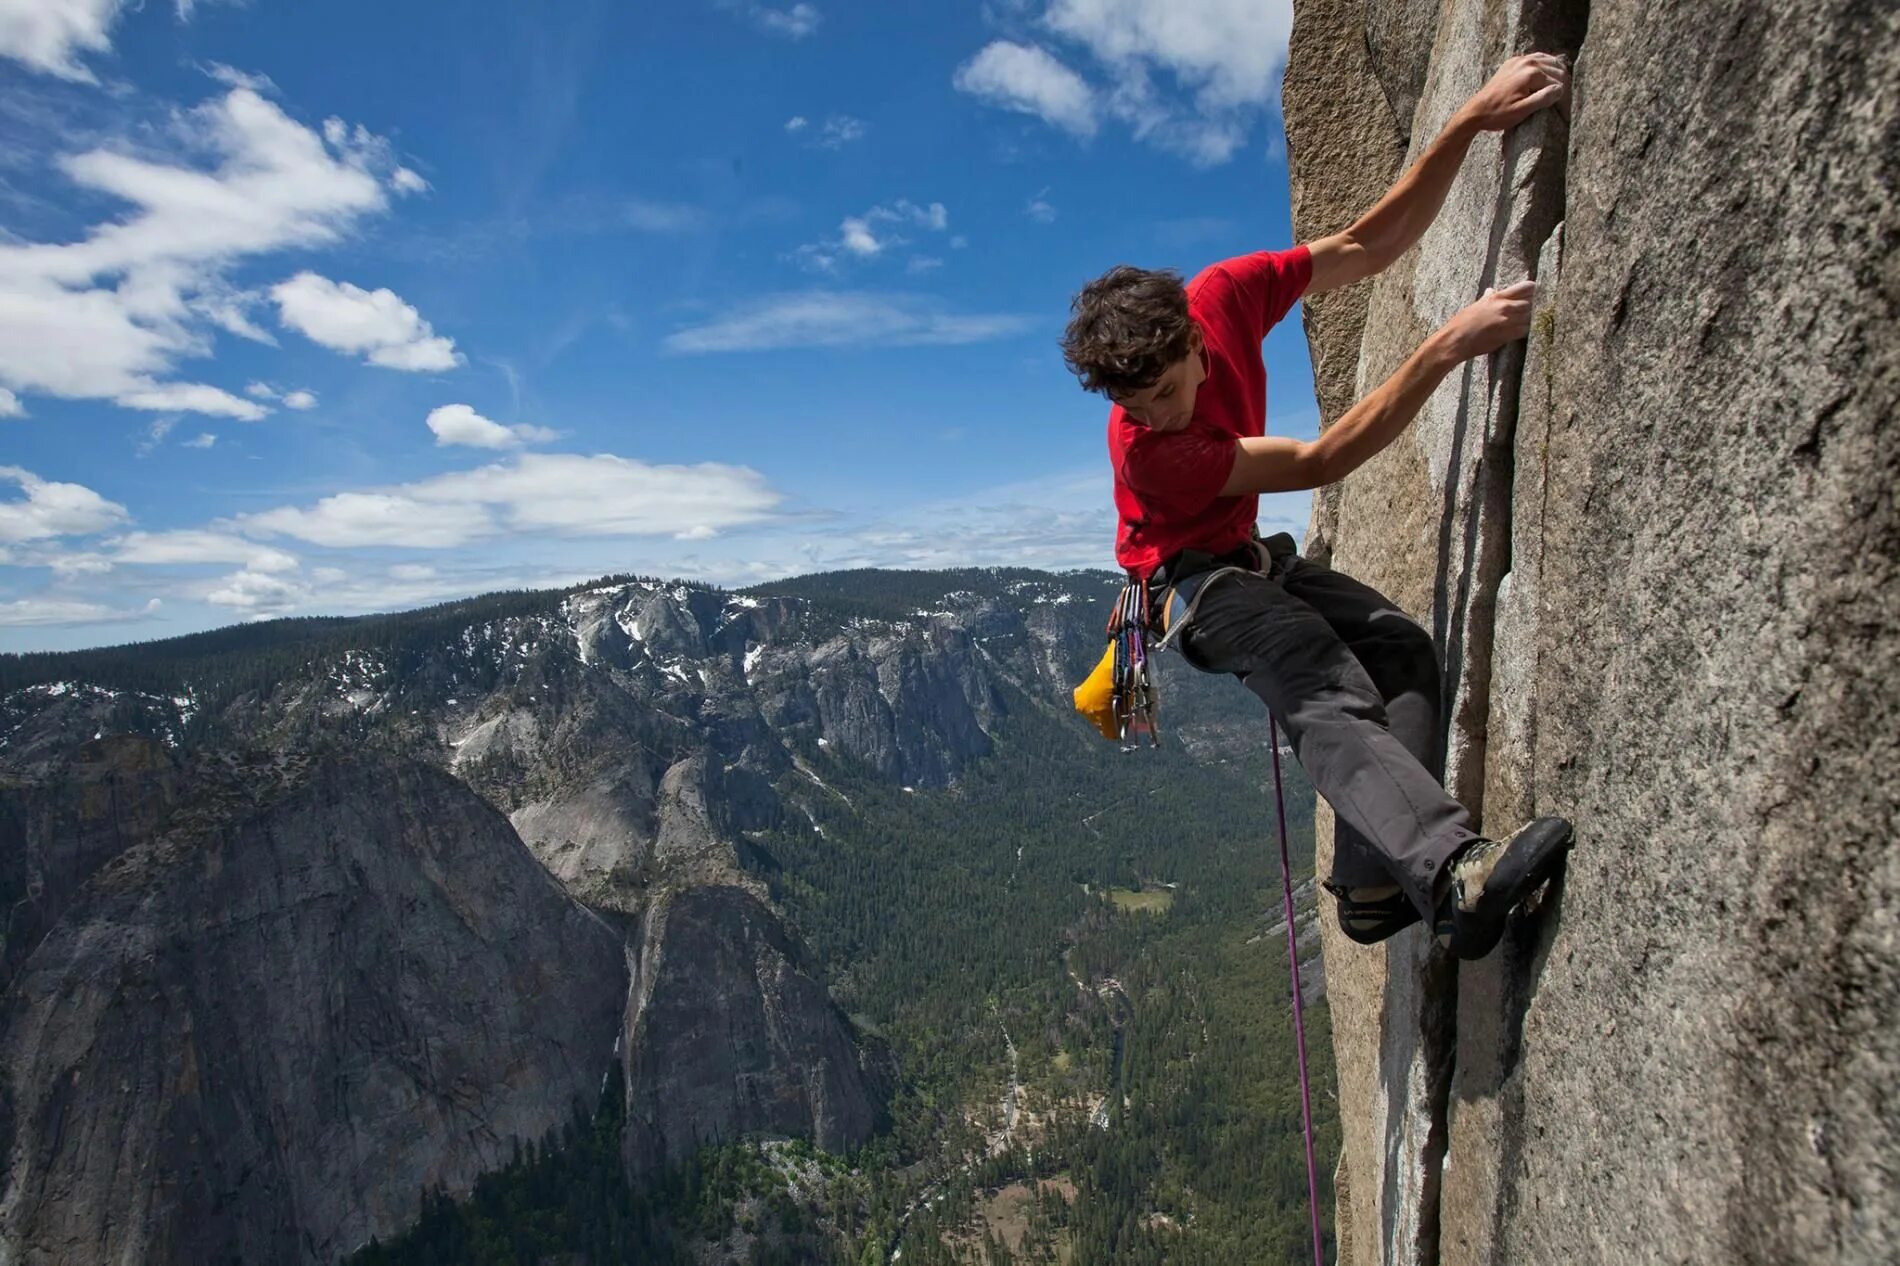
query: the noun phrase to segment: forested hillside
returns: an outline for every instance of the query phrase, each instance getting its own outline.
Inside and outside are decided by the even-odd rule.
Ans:
[[[671,743],[656,809],[655,843],[636,868],[569,873],[559,839],[530,838],[538,856],[625,932],[635,963],[673,961],[640,946],[698,884],[739,885],[770,905],[796,946],[791,966],[818,980],[880,1074],[883,1124],[831,1153],[782,1128],[745,1128],[629,1177],[630,1122],[654,1113],[653,1067],[616,1058],[599,1095],[472,1188],[424,1193],[416,1224],[361,1251],[361,1262],[886,1261],[1206,1262],[1279,1261],[1303,1243],[1305,1186],[1264,718],[1249,695],[1169,666],[1163,748],[1121,753],[1068,713],[1066,691],[1097,649],[1108,576],[975,571],[946,573],[836,573],[734,593],[648,581],[610,580],[560,593],[497,595],[423,611],[360,620],[279,622],[145,647],[6,660],[0,752],[36,770],[101,724],[155,735],[183,758],[271,738],[294,746],[342,739],[438,762],[524,825],[546,804],[595,803],[618,743]],[[982,728],[916,768],[953,770],[935,786],[893,778],[938,718],[957,714],[940,678],[974,701]],[[844,689],[838,720],[826,719],[829,673],[876,662],[893,729],[881,740],[850,719],[878,698]],[[1320,1086],[1331,1085],[1309,884],[1303,891],[1311,1043]],[[1288,764],[1295,869],[1310,877],[1312,795]],[[1324,1170],[1337,1146],[1333,1098],[1316,1096]],[[532,731],[540,745],[499,747],[485,735]],[[738,721],[753,696],[766,700],[758,721]]]

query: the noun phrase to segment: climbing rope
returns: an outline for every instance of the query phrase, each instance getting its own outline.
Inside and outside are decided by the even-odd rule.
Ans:
[[[1309,1191],[1309,1208],[1315,1266],[1325,1266],[1318,1206],[1318,1190],[1310,1096],[1310,1082],[1303,1017],[1303,993],[1300,979],[1294,901],[1279,747],[1277,721],[1270,717],[1270,733],[1279,828],[1280,854],[1282,866],[1285,915],[1287,931],[1289,967],[1292,979],[1292,1001],[1296,1034],[1305,1153]]]

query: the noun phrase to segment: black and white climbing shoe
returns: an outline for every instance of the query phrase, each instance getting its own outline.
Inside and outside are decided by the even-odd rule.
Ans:
[[[1478,840],[1461,852],[1447,868],[1449,882],[1437,908],[1434,931],[1440,943],[1460,958],[1474,961],[1490,953],[1502,936],[1509,912],[1553,875],[1575,839],[1570,822],[1555,816],[1534,819],[1504,840]]]

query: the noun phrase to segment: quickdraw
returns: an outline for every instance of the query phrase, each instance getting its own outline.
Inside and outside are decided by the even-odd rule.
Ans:
[[[1125,585],[1108,621],[1107,635],[1113,646],[1113,665],[1111,706],[1119,738],[1125,752],[1138,749],[1144,736],[1151,747],[1159,747],[1158,715],[1159,691],[1151,673],[1150,590],[1145,578]]]

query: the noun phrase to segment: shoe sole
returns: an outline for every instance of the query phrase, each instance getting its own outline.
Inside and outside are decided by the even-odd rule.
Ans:
[[[1460,959],[1475,960],[1487,956],[1501,939],[1511,911],[1552,877],[1574,843],[1574,829],[1562,818],[1541,818],[1526,825],[1506,842],[1485,880],[1476,909],[1456,911],[1449,949]]]

